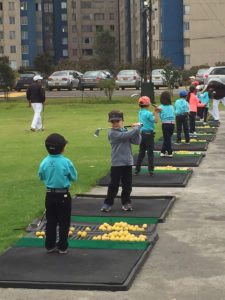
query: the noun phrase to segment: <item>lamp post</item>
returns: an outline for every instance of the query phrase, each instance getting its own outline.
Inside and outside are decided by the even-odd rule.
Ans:
[[[152,101],[154,101],[154,86],[152,82],[152,75],[151,77],[152,69],[152,0],[147,0],[149,1],[143,1],[142,15],[143,21],[143,33],[142,37],[143,41],[143,64],[144,82],[142,82],[141,91],[141,95],[145,95],[151,98]],[[149,81],[148,82],[147,77],[149,77]],[[149,76],[146,76],[148,72]]]

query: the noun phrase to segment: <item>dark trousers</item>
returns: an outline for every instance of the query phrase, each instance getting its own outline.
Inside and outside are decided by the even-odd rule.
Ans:
[[[201,117],[199,118],[202,119],[203,119],[204,111],[204,107],[198,107],[197,110],[197,116]]]
[[[172,153],[172,144],[171,140],[174,130],[174,124],[172,123],[162,123],[163,142],[163,143],[162,147],[161,152],[165,154],[166,150],[170,156]]]
[[[142,162],[145,156],[146,151],[147,151],[148,161],[148,169],[149,171],[153,171],[154,169],[154,133],[152,132],[142,132],[141,134],[142,138],[141,143],[139,147],[139,152],[136,165],[136,171],[139,172],[140,172]]]
[[[190,139],[189,134],[189,129],[188,118],[188,114],[183,114],[185,115],[177,115],[176,117],[176,121],[177,137],[177,142],[181,142],[181,139],[182,127],[183,129],[186,143],[189,143]]]
[[[112,166],[111,169],[110,173],[111,179],[108,188],[107,196],[104,202],[104,203],[109,205],[112,206],[114,202],[114,200],[117,194],[119,189],[120,181],[121,181],[122,188],[121,197],[121,201],[122,205],[126,204],[131,203],[130,195],[132,190],[132,166]]]
[[[207,122],[208,114],[208,107],[206,107],[205,106],[203,115],[204,119],[204,122]]]
[[[71,207],[71,198],[70,193],[59,193],[47,192],[45,201],[46,213],[46,221],[47,219],[46,228],[46,237],[45,246],[47,250],[52,249],[57,246],[59,250],[63,251],[67,249],[68,245],[67,238],[68,240],[68,234],[70,225]],[[59,238],[56,246],[57,232],[57,225],[59,228]]]
[[[195,124],[196,116],[196,112],[190,112],[189,115],[189,119],[190,129],[190,133],[194,133],[195,131]]]

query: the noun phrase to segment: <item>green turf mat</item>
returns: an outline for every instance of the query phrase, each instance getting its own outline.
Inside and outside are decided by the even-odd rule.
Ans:
[[[108,216],[109,217],[96,216],[90,217],[92,216],[79,216],[73,215],[75,216],[71,216],[71,221],[78,222],[95,223],[99,223],[101,224],[105,222],[110,223],[120,222],[121,221],[126,222],[130,224],[153,224],[157,224],[158,222],[158,218],[154,218],[138,217],[128,217],[120,216],[116,217]]]
[[[148,242],[133,242],[111,241],[105,241],[85,240],[68,240],[69,242],[69,248],[73,248],[94,249],[118,249],[139,250],[146,250],[150,243]],[[38,247],[43,248],[44,246],[44,239],[25,237],[24,237],[19,240],[18,241],[15,246],[18,247]]]

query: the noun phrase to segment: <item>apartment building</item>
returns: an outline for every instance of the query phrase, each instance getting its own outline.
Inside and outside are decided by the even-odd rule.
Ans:
[[[82,58],[85,59],[91,59],[95,56],[94,50],[95,36],[97,32],[105,31],[109,31],[111,35],[115,37],[117,48],[117,53],[119,53],[119,45],[118,22],[118,0],[83,0],[79,1],[71,0],[67,0],[67,4],[68,10],[67,9],[68,32],[68,54],[71,59],[78,60]]]
[[[209,66],[213,66],[217,62],[225,62],[225,36],[224,32],[225,26],[225,20],[224,16],[225,10],[225,0],[212,0],[208,1],[202,0],[183,0],[184,24],[184,68],[190,68],[191,66],[208,64]]]

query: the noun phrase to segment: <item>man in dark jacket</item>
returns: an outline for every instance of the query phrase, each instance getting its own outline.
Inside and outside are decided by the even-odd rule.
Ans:
[[[34,115],[31,126],[31,131],[43,130],[43,128],[41,114],[45,100],[45,92],[43,88],[42,87],[41,82],[43,78],[39,75],[37,75],[33,77],[34,82],[28,88],[26,94],[27,99],[29,102],[29,106],[33,106],[32,107],[34,111]]]

